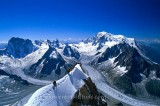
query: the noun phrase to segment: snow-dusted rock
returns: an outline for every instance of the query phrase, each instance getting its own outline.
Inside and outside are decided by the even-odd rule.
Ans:
[[[67,45],[64,47],[63,54],[64,55],[68,57],[72,57],[76,59],[79,59],[80,57],[80,56],[79,52],[75,49],[68,45]]]

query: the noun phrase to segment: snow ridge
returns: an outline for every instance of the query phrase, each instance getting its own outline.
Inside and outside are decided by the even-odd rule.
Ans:
[[[74,94],[86,83],[82,80],[89,78],[88,77],[85,73],[84,74],[79,64],[77,64],[73,70],[68,74],[61,79],[57,81],[57,85],[55,88],[52,83],[46,86],[41,88],[34,93],[29,100],[25,105],[26,106],[35,106],[39,105],[44,106],[65,106],[70,104],[70,102],[74,96]]]
[[[96,41],[93,42],[97,43],[101,43],[112,42],[120,43],[124,43],[124,42],[130,45],[131,46],[135,46],[135,42],[134,38],[128,38],[122,35],[114,35],[110,33],[104,32],[105,31],[101,32],[100,32],[94,37],[92,38]],[[105,41],[102,41],[103,40]]]
[[[77,50],[81,53],[85,53],[85,55],[94,55],[98,52],[103,52],[108,48],[110,48],[116,45],[123,43],[125,43],[131,46],[132,47],[133,47],[137,48],[136,43],[134,38],[128,38],[122,35],[114,35],[110,33],[105,32],[103,31],[104,32],[99,32],[97,35],[92,38],[88,38],[87,40],[83,41],[78,44],[69,44],[73,47],[77,48]]]

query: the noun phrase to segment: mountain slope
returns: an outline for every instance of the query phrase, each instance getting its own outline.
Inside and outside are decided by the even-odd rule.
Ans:
[[[150,59],[155,62],[159,64],[160,64],[160,54],[159,56],[160,52],[160,44],[152,44],[138,43],[138,47],[143,54]]]
[[[80,66],[81,65],[76,65],[74,69],[68,74],[61,79],[57,81],[57,85],[54,89],[53,86],[53,84],[48,85],[44,87],[43,87],[35,92],[25,105],[26,106],[34,106],[40,104],[38,105],[45,106],[60,106],[65,106],[70,104],[71,100],[76,92],[86,83],[83,80],[88,78],[88,76],[84,74]],[[63,98],[63,102],[62,100]]]
[[[27,39],[18,38],[12,37],[8,42],[8,44],[5,50],[1,50],[0,52],[1,56],[3,53],[3,55],[12,56],[15,58],[22,58],[35,51],[37,48],[32,42],[31,40]]]
[[[79,59],[80,57],[80,55],[78,51],[67,44],[64,48],[63,51],[63,55],[68,57],[72,57],[76,59]]]
[[[57,40],[50,41],[50,40],[43,41],[39,41],[31,42],[30,40],[18,38],[13,38],[10,40],[6,49],[0,50],[0,73],[10,76],[11,75],[20,78],[20,81],[23,80],[34,85],[48,85],[35,92],[26,105],[40,105],[38,104],[47,105],[64,105],[68,104],[75,105],[85,105],[97,105],[96,100],[77,99],[73,97],[79,96],[81,97],[86,96],[99,96],[99,92],[97,92],[96,87],[103,93],[111,96],[115,95],[112,98],[122,101],[127,104],[133,104],[128,102],[132,101],[136,106],[136,100],[132,99],[121,94],[118,90],[128,95],[139,98],[148,98],[152,100],[152,96],[160,97],[160,65],[154,62],[156,57],[151,55],[153,51],[149,53],[145,51],[149,50],[153,50],[138,44],[134,39],[126,37],[122,35],[115,35],[105,32],[99,32],[97,35],[84,41],[77,44],[62,44]],[[90,79],[83,73],[81,68],[78,64],[72,72],[68,73],[71,68],[74,64],[79,62],[83,64],[88,65],[85,71],[93,77],[92,80]],[[49,80],[58,80],[57,82],[58,86],[54,89],[52,84]],[[71,97],[69,98],[65,98],[63,102],[61,98],[54,98],[58,96],[58,95],[63,96],[62,95]],[[96,71],[98,70],[102,75],[106,79],[101,78]],[[138,104],[146,104],[138,101],[137,105]],[[122,98],[116,95],[120,95],[125,98]],[[106,80],[109,85],[106,84],[105,80]],[[115,90],[108,86],[112,86]],[[96,84],[96,86],[93,84],[92,81]],[[99,98],[99,105],[101,100]],[[92,68],[89,66],[91,64]],[[125,102],[126,98],[127,102]]]
[[[160,99],[157,100],[158,103],[154,103],[154,101],[152,98],[151,101],[150,99],[151,103],[149,103],[149,99],[146,100],[148,101],[143,101],[143,99],[139,100],[137,98],[135,99],[132,97],[128,96],[112,87],[111,86],[110,84],[106,83],[106,80],[104,76],[102,76],[106,73],[100,73],[100,72],[89,65],[85,63],[83,65],[82,63],[82,68],[86,71],[91,78],[92,80],[95,84],[99,92],[101,92],[105,97],[110,98],[109,101],[106,102],[110,105],[108,106],[117,106],[117,105],[119,106],[118,104],[120,104],[120,106],[121,106],[125,105],[123,106],[158,106],[159,102],[158,100]],[[117,100],[121,102],[122,103],[119,103],[115,104],[115,101],[114,104],[111,104],[109,103],[113,100]],[[156,104],[158,105],[155,105]]]
[[[62,57],[57,51],[53,46],[52,48],[49,44],[49,48],[46,52],[42,57],[42,58],[38,60],[38,62],[34,64],[30,67],[30,71],[29,74],[33,75],[37,77],[37,76],[39,77],[43,77],[51,74],[52,72],[58,75],[61,75],[62,68],[64,68],[64,66],[66,63],[64,59]]]
[[[135,95],[148,95],[146,94],[142,94],[145,92],[139,92],[138,94],[138,89],[135,89],[140,85],[136,85],[142,83],[140,84],[144,87],[141,87],[142,91],[143,91],[147,90],[151,95],[160,96],[160,95],[156,95],[150,92],[146,88],[145,84],[149,83],[147,82],[149,81],[150,83],[150,79],[156,78],[157,81],[160,77],[160,65],[157,64],[152,61],[148,58],[144,56],[138,48],[136,42],[131,40],[132,41],[128,41],[131,39],[125,38],[129,40],[123,40],[112,46],[105,48],[104,45],[101,48],[95,55],[94,58],[91,63],[92,65],[93,66],[102,72],[111,84],[114,85],[125,92],[125,93]],[[103,44],[107,44],[107,42],[111,42],[111,39],[109,38],[116,38],[113,36],[106,36],[106,34],[102,35],[102,33],[100,37],[98,34],[94,42],[100,42],[99,44],[102,42],[103,42]],[[119,39],[118,37],[118,40],[114,39],[114,41],[118,41]],[[156,92],[160,91],[159,90],[158,88]],[[103,41],[101,41],[101,38],[103,38]],[[152,74],[153,72],[154,74],[154,75]]]

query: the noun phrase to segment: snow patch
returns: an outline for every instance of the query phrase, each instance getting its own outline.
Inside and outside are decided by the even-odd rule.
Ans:
[[[120,73],[122,75],[126,73],[127,72],[129,71],[125,69],[127,68],[122,66],[118,66],[115,68],[118,68],[117,73]]]
[[[57,57],[57,53],[58,52],[54,51],[50,54],[50,58],[57,58],[58,56]]]
[[[0,80],[2,80],[4,78],[8,78],[10,76],[0,75]]]

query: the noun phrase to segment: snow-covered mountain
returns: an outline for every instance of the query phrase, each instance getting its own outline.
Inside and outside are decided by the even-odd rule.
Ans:
[[[31,40],[27,39],[18,38],[12,37],[8,42],[7,46],[5,50],[1,50],[0,53],[2,55],[13,56],[11,57],[18,58],[22,58],[35,51],[37,48],[32,42]]]
[[[8,43],[5,49],[0,50],[0,75],[15,76],[12,78],[19,82],[25,82],[29,84],[38,85],[47,85],[34,93],[31,97],[27,96],[28,100],[30,97],[30,99],[26,105],[32,105],[37,104],[47,105],[45,104],[51,105],[56,104],[61,105],[72,104],[81,104],[80,101],[87,101],[83,100],[78,101],[73,98],[64,99],[63,103],[60,99],[55,99],[48,97],[48,95],[54,97],[60,94],[66,95],[71,97],[79,95],[93,94],[91,88],[97,88],[94,84],[89,85],[92,86],[88,92],[88,82],[96,81],[93,83],[101,82],[109,84],[112,87],[126,94],[131,95],[135,97],[145,98],[160,97],[160,66],[155,56],[151,56],[153,49],[149,49],[143,45],[138,43],[132,38],[128,38],[122,35],[114,35],[110,33],[104,32],[99,32],[96,36],[87,39],[79,43],[69,44],[65,44],[61,43],[57,40],[48,40],[44,41],[40,40],[32,41],[27,39],[17,38],[11,38]],[[98,78],[95,81],[93,76],[89,81],[87,74],[91,73],[92,74],[93,68],[97,72],[101,73],[105,79],[105,81],[99,81],[102,78]],[[76,65],[76,67],[69,73],[68,73],[73,67],[76,63],[80,63],[86,67],[92,67],[92,70],[87,71],[83,68],[83,73],[80,65]],[[53,85],[49,83],[54,80],[58,80],[57,83],[58,84],[57,89],[53,89]],[[102,93],[108,90],[98,88]],[[91,104],[90,99],[85,105]],[[146,52],[148,50],[152,51],[150,53]],[[63,92],[64,89],[68,91]],[[68,90],[66,86],[68,86]]]
[[[64,76],[66,71],[65,70],[65,65],[67,65],[66,61],[62,58],[62,57],[57,51],[53,46],[52,48],[49,44],[49,48],[46,52],[42,57],[42,58],[37,61],[39,62],[37,62],[30,67],[29,72],[32,75],[41,77],[44,76],[56,74],[59,75]]]
[[[52,80],[54,79],[58,79],[62,77],[66,74],[66,70],[67,70],[69,66],[71,66],[75,64],[75,62],[69,63],[66,58],[64,59],[62,55],[63,55],[63,52],[62,52],[65,46],[65,44],[61,44],[58,40],[49,41],[51,40],[43,41],[37,40],[32,42],[31,40],[19,38],[14,38],[14,37],[10,39],[7,46],[5,50],[1,50],[0,61],[0,65],[1,65],[0,69],[1,69],[10,74],[16,75],[21,77],[25,75],[26,74],[35,78],[43,78]],[[74,51],[73,54],[74,56]],[[21,74],[23,73],[24,75]]]
[[[61,43],[57,40],[52,40],[54,41],[48,40],[47,39],[47,43],[52,47],[56,48],[60,48],[61,47]]]
[[[134,39],[132,38],[128,38],[122,35],[115,35],[105,32],[99,32],[97,35],[92,38],[88,38],[88,39],[81,42],[77,44],[72,44],[72,47],[76,48],[81,54],[89,55],[93,55],[97,53],[101,53],[105,51],[106,49],[118,44],[125,43],[133,47],[136,47],[136,43]]]
[[[91,65],[101,71],[105,76],[110,83],[111,85],[115,86],[119,89],[124,91],[124,92],[128,94],[144,96],[145,95],[152,94],[150,95],[160,96],[158,93],[154,93],[153,91],[157,92],[160,90],[158,89],[149,89],[148,87],[151,83],[151,81],[154,86],[156,84],[155,83],[159,82],[160,74],[160,65],[154,62],[144,55],[134,39],[130,38],[127,38],[121,35],[116,35],[110,34],[106,32],[99,32],[95,37],[88,39],[84,42],[86,43],[81,42],[80,44],[74,45],[72,46],[79,48],[80,51],[84,54],[88,55],[92,57],[92,60],[90,61]],[[159,84],[156,85],[159,86]],[[155,80],[157,81],[152,81]]]
[[[90,43],[91,41],[92,45],[98,45],[97,51],[98,50],[102,48],[102,47],[106,45],[107,46],[111,46],[115,44],[124,43],[124,42],[130,45],[131,46],[135,46],[135,40],[132,38],[126,38],[125,36],[121,35],[114,35],[110,33],[104,32],[99,32],[97,35],[92,38],[88,38],[85,42],[84,40],[85,43]]]

